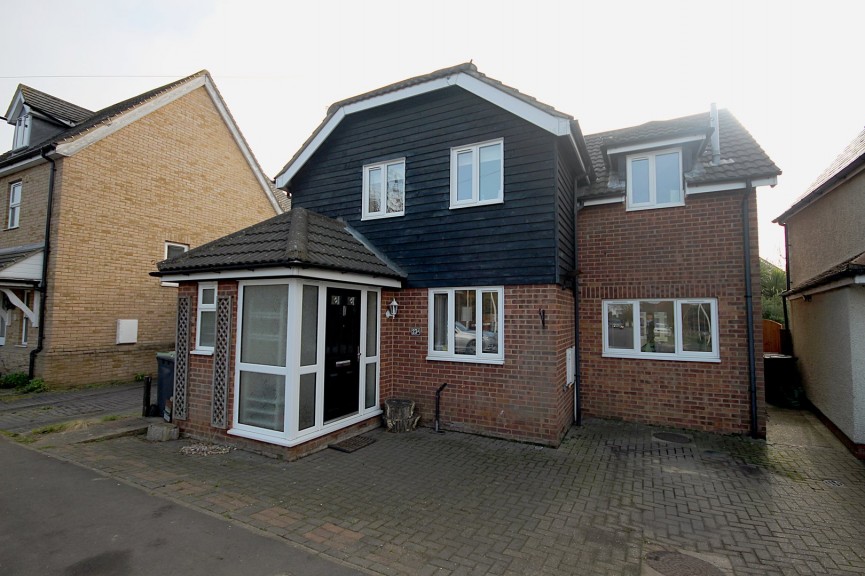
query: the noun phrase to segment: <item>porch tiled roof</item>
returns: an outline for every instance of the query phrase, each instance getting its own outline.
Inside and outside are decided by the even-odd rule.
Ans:
[[[43,249],[43,245],[39,243],[0,249],[0,270],[3,270]]]
[[[803,291],[833,282],[848,277],[856,276],[865,274],[865,251],[863,253],[847,260],[813,277],[798,284],[783,294],[784,296],[794,295]]]
[[[405,274],[394,265],[388,263],[343,222],[298,207],[280,215],[191,250],[174,258],[157,263],[158,272],[153,275],[178,274],[246,269],[285,267],[306,267],[357,273],[394,278],[404,278]]]
[[[688,173],[685,180],[690,184],[705,184],[729,181],[770,177],[779,175],[781,171],[729,110],[719,110],[721,162],[718,166],[711,163],[712,151],[710,146],[705,147],[698,161],[699,168]],[[579,195],[585,198],[613,193],[622,194],[622,189],[611,190],[608,185],[609,171],[605,157],[607,149],[619,146],[649,143],[692,135],[710,135],[710,116],[707,112],[663,121],[655,121],[637,126],[589,135],[585,137],[597,179],[592,185],[581,190]]]

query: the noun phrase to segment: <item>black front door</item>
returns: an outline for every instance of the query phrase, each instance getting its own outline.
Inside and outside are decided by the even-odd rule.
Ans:
[[[359,412],[359,388],[361,291],[333,288],[327,288],[327,297],[325,348],[324,417],[326,422]]]

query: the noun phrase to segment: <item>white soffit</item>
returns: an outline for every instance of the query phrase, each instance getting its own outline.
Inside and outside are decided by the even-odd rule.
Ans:
[[[475,95],[557,136],[570,135],[570,120],[550,113],[468,74],[461,72],[456,75],[432,80],[342,106],[335,112],[301,153],[276,179],[276,186],[281,189],[288,184],[294,176],[324,142],[346,115],[381,106],[455,85],[461,87]]]

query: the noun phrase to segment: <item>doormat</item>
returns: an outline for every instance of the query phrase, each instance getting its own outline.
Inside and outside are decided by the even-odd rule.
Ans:
[[[375,442],[375,439],[361,435],[352,437],[337,443],[328,445],[331,448],[342,452],[351,453]]]

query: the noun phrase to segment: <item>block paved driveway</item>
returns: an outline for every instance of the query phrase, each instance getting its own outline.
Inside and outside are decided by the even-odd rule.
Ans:
[[[192,440],[150,444],[140,436],[43,448],[44,452],[92,468],[166,498],[263,530],[374,574],[451,575],[490,574],[684,575],[865,574],[865,465],[851,456],[809,413],[771,409],[769,442],[694,433],[687,444],[658,440],[659,428],[595,420],[572,430],[558,450],[455,433],[433,434],[427,428],[396,436],[380,430],[367,434],[377,442],[350,454],[327,449],[292,464],[241,451],[209,456],[182,455],[180,449]]]

